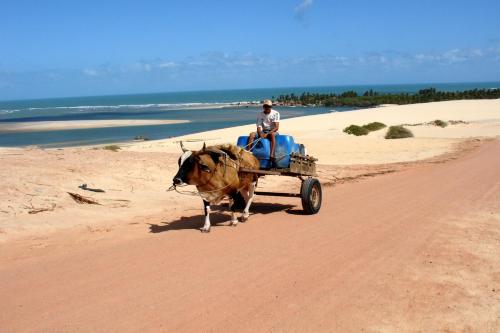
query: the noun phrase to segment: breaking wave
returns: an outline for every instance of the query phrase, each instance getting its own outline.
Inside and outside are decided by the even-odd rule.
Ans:
[[[33,107],[18,109],[0,109],[0,114],[11,114],[17,112],[26,112],[35,111],[39,112],[50,111],[55,111],[55,110],[64,112],[66,109],[68,113],[77,113],[106,111],[117,110],[124,111],[141,109],[139,110],[164,111],[190,109],[213,109],[231,107],[235,107],[243,105],[250,105],[255,102],[248,102],[244,101],[244,102],[213,103],[180,103],[158,104],[131,104],[109,105],[90,105],[68,106]]]

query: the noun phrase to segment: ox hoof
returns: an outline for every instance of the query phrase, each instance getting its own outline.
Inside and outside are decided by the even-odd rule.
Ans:
[[[201,228],[200,231],[203,233],[209,233],[210,231],[210,229],[205,229]]]
[[[241,216],[239,219],[240,222],[244,223],[248,221],[249,216]]]
[[[231,221],[230,226],[235,227],[236,227],[238,222],[236,220],[235,222]]]

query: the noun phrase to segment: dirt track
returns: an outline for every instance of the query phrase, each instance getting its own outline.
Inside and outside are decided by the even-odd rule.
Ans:
[[[150,220],[152,233],[144,228],[144,220],[92,240],[71,232],[45,242],[18,243],[0,246],[0,332],[147,331],[274,332],[447,331],[500,332],[500,141],[492,141],[456,160],[440,164],[422,165],[404,171],[325,189],[323,208],[318,216],[302,216],[294,199],[269,199],[278,204],[257,204],[249,222],[233,228],[224,223],[214,227],[210,234],[201,234],[195,229],[203,220],[193,212],[186,212],[186,217],[167,226],[160,223],[164,217]],[[226,221],[228,217],[215,214],[214,221]]]

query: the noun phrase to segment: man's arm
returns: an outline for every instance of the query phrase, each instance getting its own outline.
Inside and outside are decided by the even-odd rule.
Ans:
[[[265,137],[265,135],[262,130],[262,126],[257,126],[257,134],[259,138],[263,138],[264,135]]]
[[[274,125],[272,130],[269,132],[273,133],[278,132],[279,129],[280,115],[278,112],[276,112],[274,118],[273,125]]]
[[[256,124],[257,126],[257,137],[260,138],[264,138],[266,136],[263,132],[263,119],[259,116],[258,116]]]
[[[257,131],[257,135],[259,138],[262,132],[262,120],[260,116],[261,115],[257,116],[256,123]]]

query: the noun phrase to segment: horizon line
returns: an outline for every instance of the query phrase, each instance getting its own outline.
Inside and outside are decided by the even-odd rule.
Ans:
[[[106,97],[114,97],[136,95],[149,95],[164,94],[187,93],[194,93],[198,92],[202,93],[209,92],[232,91],[258,90],[283,89],[310,88],[346,87],[373,86],[395,86],[399,85],[403,86],[416,85],[428,85],[459,84],[486,84],[490,83],[495,84],[500,84],[500,81],[461,81],[459,82],[428,82],[406,83],[368,83],[364,84],[358,83],[353,84],[325,85],[297,86],[286,86],[264,87],[241,88],[233,89],[235,88],[221,89],[204,89],[167,91],[145,92],[122,93],[97,95],[80,95],[49,97],[26,98],[18,99],[5,99],[7,100],[0,99],[0,103],[33,101],[50,100],[64,99],[81,98]],[[500,87],[493,87],[496,88],[500,88]]]

